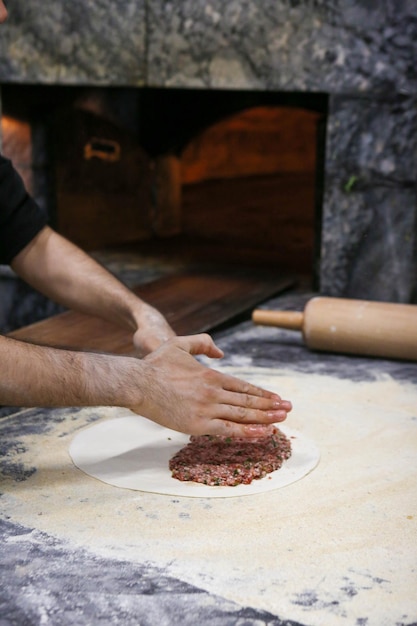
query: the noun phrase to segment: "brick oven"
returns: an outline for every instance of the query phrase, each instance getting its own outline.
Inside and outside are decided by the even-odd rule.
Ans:
[[[332,0],[281,0],[277,2],[164,1],[130,0],[95,3],[32,2],[14,1],[0,41],[0,75],[3,111],[3,151],[12,157],[38,201],[46,207],[56,228],[89,250],[140,243],[142,249],[163,249],[164,253],[253,265],[306,274],[322,294],[401,302],[417,302],[417,213],[416,190],[417,154],[417,10],[409,3]]]
[[[310,275],[318,264],[314,233],[316,224],[320,222],[322,178],[322,160],[327,99],[324,95],[284,94],[220,90],[78,88],[18,85],[3,86],[3,149],[20,170],[28,188],[47,209],[54,227],[88,251],[106,247],[148,242],[147,248],[169,249],[176,254],[225,259],[232,263],[268,264]]]

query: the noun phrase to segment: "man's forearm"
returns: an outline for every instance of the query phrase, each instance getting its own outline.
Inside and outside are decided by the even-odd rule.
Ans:
[[[143,365],[139,360],[133,358],[56,349],[27,343],[0,336],[0,404],[11,406],[42,406],[46,407],[114,405],[123,406],[140,405],[142,400],[141,394],[137,383],[141,380]],[[131,376],[137,372],[137,380],[133,381]]]
[[[84,313],[100,317],[132,331],[133,342],[140,353],[145,354],[157,348],[168,339],[174,336],[174,332],[160,312],[141,300],[118,279],[83,251],[48,227],[45,227],[32,242],[13,259],[12,266],[18,275],[35,288],[53,300],[69,308]]]
[[[47,226],[12,262],[12,267],[18,275],[35,288],[54,300],[67,307],[103,317],[136,331],[135,314],[139,312],[141,302],[133,293],[108,271],[83,251]]]
[[[256,436],[271,432],[271,423],[285,419],[292,405],[272,392],[261,389],[241,380],[205,367],[195,359],[194,355],[201,354],[218,359],[222,354],[209,336],[203,335],[172,338],[142,360],[130,357],[70,351],[29,344],[0,336],[0,404],[12,406],[34,406],[47,407],[108,405],[125,407],[164,426],[190,434],[215,434],[231,436]]]

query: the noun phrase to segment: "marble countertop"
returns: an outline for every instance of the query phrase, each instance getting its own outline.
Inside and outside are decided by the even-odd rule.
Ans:
[[[117,407],[78,409],[2,409],[0,422],[1,470],[1,556],[0,623],[9,625],[66,624],[152,625],[314,626],[318,625],[409,626],[417,623],[416,577],[417,463],[417,363],[309,352],[296,332],[256,326],[246,319],[212,333],[227,356],[214,366],[275,388],[294,402],[290,424],[314,439],[322,451],[319,466],[302,480],[277,491],[252,496],[214,499],[174,497],[115,488],[90,478],[74,467],[67,452],[73,435],[93,422],[119,415]],[[311,294],[290,291],[266,303],[267,307],[301,310]]]

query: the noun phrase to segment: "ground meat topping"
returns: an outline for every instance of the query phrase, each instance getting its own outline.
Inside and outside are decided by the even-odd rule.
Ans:
[[[169,465],[173,477],[182,481],[192,481],[214,486],[235,486],[241,484],[249,484],[255,479],[259,479],[280,468],[283,462],[291,456],[291,442],[278,428],[274,433],[266,437],[252,438],[236,438],[206,435],[190,437],[190,442],[173,456],[170,460]]]

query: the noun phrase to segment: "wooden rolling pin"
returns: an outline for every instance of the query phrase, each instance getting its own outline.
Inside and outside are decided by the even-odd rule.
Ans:
[[[303,312],[287,311],[276,311],[257,309],[252,312],[253,323],[301,331],[307,347],[316,350],[412,360],[417,360],[417,305],[389,303],[326,297],[315,297],[308,302]]]

